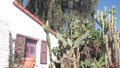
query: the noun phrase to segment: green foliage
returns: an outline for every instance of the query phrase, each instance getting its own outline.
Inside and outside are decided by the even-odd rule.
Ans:
[[[100,57],[100,59],[98,61],[95,57],[93,60],[93,61],[88,60],[82,61],[80,63],[79,67],[82,68],[90,68],[88,67],[93,68],[104,68],[105,66],[105,59],[104,61],[105,58],[104,57]]]
[[[50,61],[53,62],[52,56],[52,52],[50,39],[49,32],[49,25],[48,21],[47,21],[45,26],[43,27],[45,32],[46,32],[46,37],[49,50],[49,53]]]
[[[86,33],[78,38],[77,37],[77,41],[76,39],[74,43],[74,48],[80,47],[78,46],[80,45],[84,45],[85,43],[84,39],[85,40],[88,36],[89,32],[89,29]]]
[[[86,68],[87,67],[100,68],[105,66],[105,58],[101,57],[101,55],[106,54],[103,52],[105,52],[103,48],[102,46],[101,46],[103,42],[100,40],[103,39],[99,29],[93,31],[92,28],[90,28],[91,25],[89,21],[88,20],[82,21],[77,17],[74,18],[73,17],[71,21],[70,19],[68,26],[69,26],[69,28],[66,32],[63,30],[61,30],[60,34],[58,31],[56,34],[56,38],[57,38],[59,42],[59,46],[57,46],[52,49],[51,48],[49,45],[50,41],[48,43],[49,49],[50,49],[49,52],[54,54],[57,58],[59,62],[60,60],[59,64],[60,63],[64,65],[60,65],[64,67],[67,65],[70,66],[69,64],[75,68],[80,64],[80,67]],[[47,28],[49,24],[45,23],[48,25],[44,26],[44,29],[48,36],[49,33],[48,28]],[[71,63],[67,64],[65,64],[69,61],[71,61]],[[47,42],[49,39],[49,38],[47,35]],[[103,49],[103,51],[101,50],[100,49],[100,48]],[[80,22],[83,22],[81,25]],[[48,55],[50,56],[53,54]],[[102,27],[104,25],[103,23]],[[80,59],[79,57],[80,55]],[[108,29],[108,26],[107,27]],[[91,63],[93,64],[90,64]]]
[[[89,38],[95,40],[95,39],[100,40],[100,36],[101,38],[100,33],[100,29],[96,29],[98,30],[90,31],[90,33],[88,37]]]
[[[11,56],[9,56],[9,68],[13,68],[14,64]]]
[[[67,42],[70,47],[72,47],[73,43],[71,39],[69,38],[67,38]]]
[[[67,48],[66,47],[68,44],[71,48],[72,46],[73,45],[75,46],[72,48],[77,48],[81,43],[83,45],[85,41],[83,40],[86,39],[89,33],[89,32],[88,30],[85,34],[77,38],[76,41],[72,42],[72,39],[68,38],[67,40],[64,39],[60,33],[57,33],[56,35],[57,39],[63,43],[63,47]],[[74,43],[75,44],[73,44],[73,43]]]
[[[12,43],[10,41],[9,48],[9,56],[8,60],[9,64],[9,68],[13,68],[14,64],[14,62],[12,58],[13,58],[13,54],[12,47]],[[10,39],[11,37],[11,32],[10,34]]]
[[[75,68],[80,64],[80,66],[85,67],[91,67],[95,68],[93,67],[99,68],[104,66],[105,65],[103,60],[104,60],[106,59],[99,57],[103,54],[100,49],[101,45],[101,41],[100,40],[102,36],[101,35],[100,30],[94,30],[94,31],[88,26],[91,26],[88,21],[89,20],[85,21],[84,22],[84,23],[80,25],[81,26],[85,26],[83,27],[79,27],[79,23],[80,22],[81,22],[78,17],[72,19],[70,25],[69,23],[69,28],[67,32],[61,31],[61,33],[57,32],[56,34],[56,38],[57,38],[59,42],[59,46],[57,46],[52,49],[51,50],[49,36],[48,37],[49,32],[48,29],[50,28],[47,28],[49,24],[47,24],[48,22],[46,24],[46,26],[44,26],[44,29],[47,35],[47,39],[48,43],[49,51],[50,54],[49,55],[51,59],[52,53],[56,56],[59,62],[60,63],[65,65],[61,65],[64,67],[67,65],[70,66],[70,64]],[[67,64],[65,64],[69,61],[70,62],[71,60],[71,63]],[[79,57],[80,55],[80,59]],[[91,63],[93,64],[90,64]]]
[[[100,35],[100,31],[98,30],[92,31],[92,29],[88,26],[91,26],[88,21],[84,21],[84,23],[80,25],[81,26],[85,26],[83,27],[79,27],[79,23],[80,22],[82,22],[77,18],[70,21],[72,22],[69,24],[69,28],[67,32],[67,33],[62,32],[60,33],[57,32],[56,37],[59,41],[59,46],[54,48],[53,47],[53,51],[54,55],[58,58],[59,61],[63,56],[63,54],[70,54],[72,59],[74,59],[73,63],[73,67],[74,65],[75,67],[76,68],[77,65],[78,67],[78,64],[76,64],[77,60],[81,60],[78,62],[83,61],[78,58],[76,58],[77,56],[76,52],[75,54],[75,50],[76,48],[80,48],[82,49],[81,52],[80,51],[79,49],[78,52],[79,50],[78,56],[79,55],[83,56],[82,55],[88,56],[88,55],[90,56],[91,54],[89,53],[91,50],[90,51],[91,47],[95,47],[95,48],[100,46],[100,45],[99,41],[101,36]],[[97,54],[97,52],[99,52],[101,54],[99,50],[97,51],[97,49],[95,54]],[[84,60],[86,61],[89,60],[84,57],[85,59]],[[99,57],[99,55],[97,55],[93,57]],[[90,61],[93,59],[89,57]],[[90,65],[86,65],[86,67],[88,66]],[[79,53],[80,53],[82,53],[80,55]],[[81,57],[81,58],[82,59],[83,57]],[[83,49],[81,48],[83,47]],[[87,46],[87,50],[86,48]],[[96,58],[98,59],[100,58]]]
[[[105,64],[105,60],[104,59],[106,58],[102,57],[97,61],[96,57],[95,59],[94,57],[94,63],[92,64],[92,68],[104,68]]]
[[[96,30],[92,30],[90,27],[91,25],[89,21],[87,20],[80,20],[79,17],[75,16],[69,20],[69,24],[68,25],[69,29],[65,32],[64,30],[61,30],[61,32],[57,32],[56,34],[56,38],[57,38],[59,42],[59,46],[54,47],[52,51],[56,57],[57,57],[60,64],[63,64],[60,66],[67,67],[65,66],[76,68],[78,67],[83,68],[105,68],[105,65],[108,65],[108,67],[112,67],[117,68],[119,65],[118,61],[119,63],[120,61],[117,59],[120,59],[119,56],[120,55],[119,53],[120,47],[119,49],[120,41],[120,33],[116,31],[115,23],[116,19],[115,16],[116,14],[115,9],[113,6],[112,10],[108,11],[106,7],[103,12],[98,11],[98,13],[95,19],[97,22],[101,27],[101,29]],[[82,23],[82,24],[79,23],[83,22]],[[116,65],[113,64],[115,63]],[[104,56],[105,55],[107,56]],[[115,56],[112,56],[113,55]]]
[[[64,45],[62,46],[66,48],[67,44],[67,43],[60,33],[57,33],[56,36],[57,37],[59,41],[62,41],[60,42]]]
[[[115,11],[115,6],[112,7],[112,10],[108,11],[108,8],[106,7],[104,8],[104,11],[101,11],[101,12],[99,10],[97,11],[97,17],[95,16],[94,17],[97,22],[101,26],[102,30],[106,35],[108,31],[108,26],[109,26],[108,23],[110,23],[113,26],[115,25],[116,18],[115,19],[116,11]],[[110,23],[111,20],[111,23]],[[111,18],[111,19],[110,18]],[[109,19],[110,19],[110,20]]]
[[[81,61],[80,67],[83,68],[87,68],[91,66],[91,62],[88,60],[84,60],[86,61]]]
[[[43,28],[46,33],[46,37],[49,50],[49,55],[51,63],[48,65],[51,66],[52,68],[56,68],[55,65],[55,64],[52,57],[52,52],[50,39],[49,30],[49,22],[47,21],[45,26],[43,26]]]
[[[61,64],[61,68],[65,68],[64,64]]]
[[[27,9],[32,13],[35,15],[44,22],[48,20],[50,24],[50,28],[51,28],[56,31],[61,29],[61,27],[62,29],[67,20],[68,23],[69,21],[69,17],[70,17],[74,18],[72,16],[74,15],[79,17],[82,19],[80,20],[85,19],[90,19],[90,22],[91,20],[94,24],[93,19],[93,18],[95,11],[95,10],[98,0],[27,0],[27,4],[26,9]],[[21,5],[22,1],[23,0],[17,0]]]
[[[71,20],[71,23],[69,25],[70,28],[67,33],[61,34],[63,32],[59,33],[57,31],[56,36],[56,37],[59,41],[60,45],[58,47],[54,48],[54,51],[53,49],[55,56],[57,54],[60,55],[65,52],[67,51],[65,50],[69,50],[79,47],[80,45],[84,45],[85,44],[85,40],[88,36],[90,31],[89,30],[82,34],[81,35],[80,37],[80,29],[79,24],[80,20],[76,19],[74,21],[74,18],[72,22]],[[62,52],[57,50],[55,49],[59,49],[63,50],[62,53],[61,54],[57,52],[60,52]],[[56,50],[56,53],[55,52]]]
[[[22,4],[22,0],[16,0],[21,4]]]
[[[118,40],[119,46],[120,48],[120,33],[119,31]]]
[[[101,34],[102,38],[101,39],[102,41],[101,42],[104,47],[102,47],[103,49],[103,53],[106,54],[107,59],[106,57],[105,59],[106,63],[104,64],[109,65],[106,67],[115,68],[119,68],[120,62],[118,59],[120,59],[119,56],[120,56],[119,51],[120,50],[119,45],[120,47],[119,40],[119,32],[117,32],[116,27],[116,16],[115,18],[116,15],[115,6],[112,6],[112,10],[111,8],[108,12],[108,8],[107,10],[106,6],[103,12],[98,11],[97,16],[96,18],[95,16],[95,19],[97,22],[101,27]],[[100,64],[100,61],[99,62]],[[98,66],[98,63],[97,64]]]

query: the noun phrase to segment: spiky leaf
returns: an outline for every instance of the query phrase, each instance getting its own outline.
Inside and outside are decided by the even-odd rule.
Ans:
[[[67,48],[66,47],[67,43],[66,41],[62,41],[63,43],[63,47]]]
[[[64,39],[60,33],[56,33],[56,36],[58,40],[62,42],[64,47],[66,47],[67,43],[65,39],[64,41]]]
[[[56,33],[56,37],[59,41],[63,41],[62,35],[60,33]]]
[[[89,29],[85,34],[79,37],[74,43],[74,48],[78,47],[82,42],[83,44],[83,40],[87,38],[89,33]]]
[[[89,29],[87,32],[86,30],[86,32],[82,37],[82,39],[86,39],[87,38],[90,31]]]
[[[68,37],[67,42],[70,47],[72,47],[73,43],[71,39],[69,38]]]

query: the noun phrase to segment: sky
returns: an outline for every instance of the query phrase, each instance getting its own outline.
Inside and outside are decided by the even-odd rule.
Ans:
[[[112,5],[114,5],[116,9],[116,23],[117,31],[120,31],[120,0],[99,0],[97,8],[97,10],[103,11],[105,6],[109,8],[107,9],[111,9],[112,7]],[[96,27],[98,28],[98,24]]]

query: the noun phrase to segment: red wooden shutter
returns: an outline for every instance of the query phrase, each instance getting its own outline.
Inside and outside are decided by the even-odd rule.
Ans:
[[[42,40],[41,43],[41,50],[40,59],[40,63],[43,64],[47,64],[47,42]]]
[[[25,37],[23,36],[17,35],[15,45],[15,60],[19,59],[19,57],[24,57],[24,49],[25,41]]]

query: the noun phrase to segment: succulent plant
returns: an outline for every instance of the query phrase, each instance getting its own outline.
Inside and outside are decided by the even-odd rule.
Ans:
[[[47,21],[45,26],[43,26],[44,30],[46,33],[46,37],[49,50],[49,54],[50,60],[51,62],[49,66],[51,67],[49,68],[53,67],[51,68],[56,68],[52,57],[52,52],[50,39],[49,32],[49,25],[48,21]]]
[[[91,30],[91,25],[89,21],[87,20],[85,20],[81,21],[78,17],[71,18],[69,21],[68,28],[69,28],[68,31],[58,32],[56,34],[56,38],[57,38],[59,42],[59,46],[57,46],[52,49],[51,48],[49,33],[49,23],[47,22],[45,27],[44,25],[44,29],[47,35],[46,36],[49,49],[49,54],[51,62],[53,63],[52,55],[52,53],[56,56],[58,60],[61,65],[61,68],[76,68],[80,67],[85,68],[87,67],[98,68],[102,68],[106,66],[104,65],[111,67],[117,67],[113,64],[116,63],[118,67],[120,65],[120,61],[118,60],[120,55],[119,50],[120,52],[120,32],[119,34],[116,30],[115,24],[116,26],[116,19],[115,15],[116,15],[115,7],[113,6],[111,10],[109,12],[106,6],[103,12],[98,11],[97,16],[94,16],[94,17],[97,22],[101,27],[102,28],[99,30]],[[96,53],[100,53],[100,56],[98,56],[99,58],[96,57]],[[91,52],[95,53],[93,57],[91,54],[92,54]],[[101,33],[100,32],[101,29]],[[113,51],[114,49],[114,53]],[[82,22],[82,25],[81,23]],[[101,51],[103,52],[100,52]],[[112,56],[113,55],[115,56]],[[112,61],[113,60],[115,61]],[[80,66],[79,65],[80,63]]]
[[[105,10],[102,12],[98,11],[98,13],[97,18],[95,15],[95,19],[100,26],[101,26],[102,34],[103,45],[105,45],[107,58],[106,61],[106,68],[107,66],[110,67],[117,68],[120,64],[120,60],[118,60],[120,55],[119,51],[120,51],[119,45],[120,47],[119,40],[119,34],[116,29],[116,19],[115,14],[116,16],[115,6],[113,6],[111,7],[113,8],[108,11],[106,7]]]

